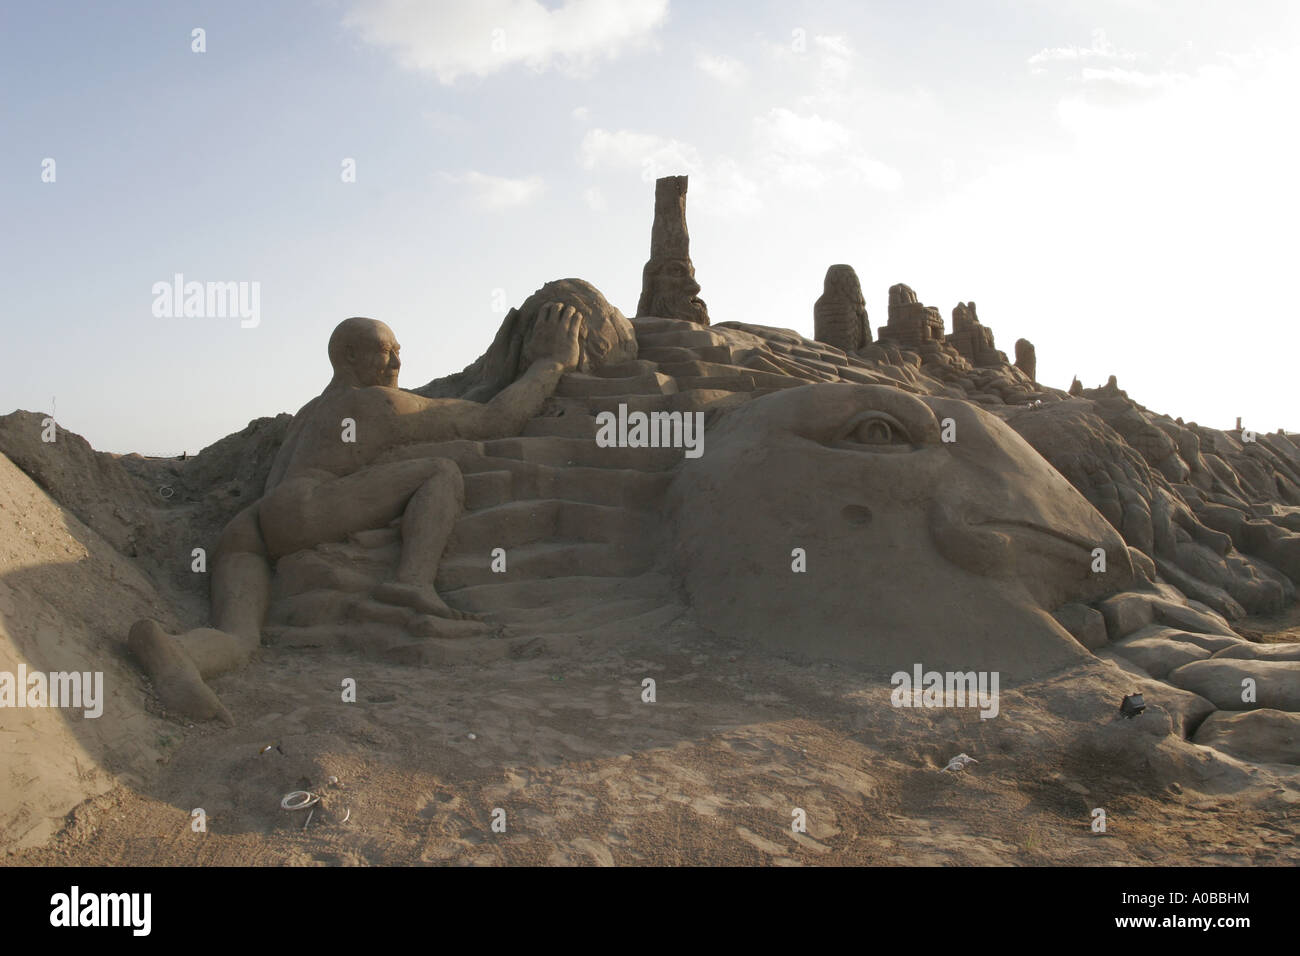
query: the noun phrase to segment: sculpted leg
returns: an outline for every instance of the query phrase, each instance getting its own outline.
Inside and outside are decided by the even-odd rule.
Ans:
[[[253,505],[241,512],[224,528],[214,559],[212,586],[213,617],[218,628],[198,628],[172,638],[154,620],[141,620],[132,627],[126,645],[155,684],[159,696],[168,708],[196,720],[216,717],[233,724],[232,717],[203,679],[243,666],[260,643],[260,631],[269,600],[270,570],[258,524],[258,505]]]
[[[402,553],[397,572],[397,581],[381,585],[374,594],[379,600],[414,608],[425,613],[455,619],[465,619],[473,617],[448,607],[436,593],[433,582],[452,527],[463,509],[464,499],[463,479],[459,467],[448,459],[434,459],[431,463],[437,466],[407,504],[401,525]]]
[[[344,477],[322,480],[308,476],[284,483],[267,496],[261,510],[261,524],[270,554],[277,557],[325,542],[343,540],[350,533],[384,527],[401,516],[402,552],[396,581],[383,584],[375,592],[376,599],[441,617],[459,619],[471,617],[449,608],[435,592],[433,582],[452,527],[464,506],[463,480],[458,465],[446,458],[426,458],[391,462],[371,467]]]

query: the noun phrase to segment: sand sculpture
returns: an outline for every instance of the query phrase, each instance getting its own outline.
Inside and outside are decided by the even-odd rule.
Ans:
[[[978,319],[975,302],[960,303],[952,310],[953,332],[944,338],[952,346],[973,366],[994,366],[1007,364],[1007,356],[995,348],[993,331],[981,323]]]
[[[669,496],[676,532],[676,568],[698,614],[720,632],[751,635],[771,646],[891,668],[919,659],[944,667],[990,667],[1022,678],[1057,668],[1086,652],[1048,613],[1065,603],[1094,600],[1132,585],[1133,570],[1123,540],[1090,504],[1003,422],[968,403],[946,398],[914,396],[885,386],[824,384],[786,390],[758,398],[726,417],[709,436],[709,454],[682,467]],[[816,576],[792,572],[792,550],[798,548],[818,564]],[[1098,546],[1114,557],[1104,574],[1090,572],[1091,552]],[[816,494],[789,496],[780,488],[817,488]],[[734,568],[726,553],[745,554],[743,572]],[[689,532],[706,520],[715,532],[703,537]],[[945,419],[953,441],[942,441]],[[807,591],[812,580],[821,599]]]
[[[522,305],[509,311],[485,354],[461,372],[436,379],[413,391],[417,394],[431,398],[454,397],[481,402],[488,401],[528,369],[521,362],[521,354],[527,332],[542,310],[551,303],[560,303],[584,317],[580,334],[580,355],[576,371],[586,375],[605,365],[613,365],[637,359],[637,344],[633,328],[623,313],[609,303],[595,287],[582,279],[569,278],[547,282],[526,299]]]
[[[674,176],[659,178],[656,183],[655,204],[650,256],[643,269],[642,290],[636,312],[637,317],[651,316],[680,319],[707,326],[710,322],[706,304],[697,295],[701,291],[689,253],[689,234],[686,223],[685,208],[688,176]]]
[[[850,265],[839,264],[828,267],[824,281],[824,291],[814,305],[814,336],[816,340],[833,346],[847,352],[855,352],[872,343],[872,335],[861,285],[854,269]]]
[[[181,463],[102,455],[71,434],[44,445],[32,412],[0,417],[0,451],[81,521],[103,549],[147,573],[177,613],[137,620],[127,640],[171,714],[231,719],[204,679],[242,665],[259,645],[345,649],[404,664],[499,660],[669,635],[685,619],[714,639],[776,655],[842,662],[864,676],[913,665],[1002,671],[1007,681],[1053,681],[1061,706],[1144,692],[1149,711],[1131,724],[1157,737],[1206,744],[1246,760],[1299,764],[1300,681],[1294,644],[1260,645],[1233,630],[1244,615],[1293,607],[1300,578],[1300,446],[1290,435],[1217,431],[1150,412],[1110,382],[1066,392],[1036,383],[1032,346],[1017,344],[1016,365],[1006,362],[969,302],[954,311],[954,332],[904,284],[890,288],[889,322],[871,344],[860,287],[848,266],[832,266],[814,312],[818,341],[791,330],[734,322],[708,323],[686,248],[683,176],[657,185],[656,224],[638,315],[630,321],[591,285],[575,278],[546,284],[507,317],[482,358],[413,392],[397,388],[398,344],[384,323],[351,318],[338,326],[329,347],[334,380],[295,416],[261,420]],[[692,459],[675,447],[606,447],[596,443],[597,415],[617,410],[704,415],[704,455]],[[212,574],[170,576],[178,541],[212,545]],[[210,615],[189,603],[210,583]],[[161,510],[159,485],[181,489]],[[495,549],[510,560],[507,574],[492,567]],[[1244,679],[1259,686],[1256,698],[1241,700]]]
[[[1015,366],[1022,371],[1032,381],[1036,381],[1036,354],[1034,346],[1029,340],[1022,338],[1015,342]]]
[[[543,307],[519,347],[518,365],[527,371],[485,403],[425,398],[397,388],[401,348],[387,324],[360,316],[342,321],[330,336],[328,354],[335,374],[323,392],[295,414],[268,476],[262,498],[239,513],[222,534],[215,553],[212,586],[213,628],[199,628],[171,638],[154,620],[141,620],[133,626],[127,642],[168,705],[192,717],[230,716],[202,680],[243,665],[259,644],[271,592],[271,564],[286,556],[400,520],[402,547],[395,578],[373,590],[376,601],[415,609],[436,632],[454,628],[435,619],[462,619],[438,595],[432,582],[450,530],[464,503],[462,474],[453,462],[437,457],[378,462],[378,457],[400,446],[462,438],[489,439],[516,434],[554,391],[564,373],[578,367],[583,316],[572,306],[556,302]]]
[[[926,346],[936,347],[944,342],[944,324],[938,309],[926,306],[918,300],[916,292],[906,285],[900,283],[889,288],[888,323],[879,330],[880,341],[895,343],[901,348],[922,352],[926,350]]]

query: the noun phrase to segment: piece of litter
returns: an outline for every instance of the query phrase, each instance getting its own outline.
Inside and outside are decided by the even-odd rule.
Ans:
[[[282,809],[292,811],[304,809],[313,805],[319,801],[319,796],[307,791],[299,790],[288,793],[282,798],[281,805]]]
[[[303,831],[307,831],[306,830],[314,814],[314,808],[309,813],[303,827]]]
[[[339,777],[331,775],[328,779],[328,784],[330,785],[337,786],[339,782]]]
[[[1122,700],[1120,708],[1120,713],[1122,717],[1129,719],[1141,715],[1144,711],[1146,707],[1143,696],[1140,692],[1125,696]]]
[[[345,815],[341,821],[341,823],[345,823],[349,821],[350,815],[350,808],[348,808]]]
[[[473,733],[468,733],[466,737],[470,740],[475,740],[477,739],[477,735]]]
[[[964,753],[961,753],[951,759],[943,769],[946,772],[957,772],[962,770],[969,764],[979,762]]]

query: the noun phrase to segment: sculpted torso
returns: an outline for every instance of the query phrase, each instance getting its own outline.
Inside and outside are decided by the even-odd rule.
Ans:
[[[307,403],[295,416],[269,473],[265,491],[269,493],[283,481],[307,475],[341,477],[352,473],[370,464],[384,452],[415,437],[411,424],[402,422],[400,417],[437,409],[440,419],[425,422],[417,440],[435,442],[460,437],[474,410],[463,401],[426,399],[398,388],[383,386],[330,386],[321,395]],[[345,419],[354,422],[355,441],[344,441]]]

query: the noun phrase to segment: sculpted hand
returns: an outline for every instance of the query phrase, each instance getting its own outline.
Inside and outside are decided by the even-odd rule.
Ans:
[[[539,360],[559,362],[566,371],[574,371],[580,360],[580,347],[585,333],[584,316],[574,307],[558,302],[551,302],[542,307],[533,324],[524,348],[522,364],[530,365]]]

